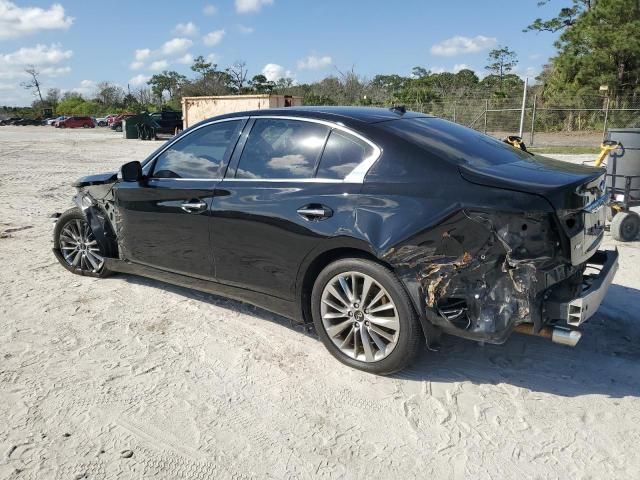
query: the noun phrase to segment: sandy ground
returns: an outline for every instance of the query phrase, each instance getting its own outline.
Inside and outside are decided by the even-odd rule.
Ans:
[[[102,280],[73,276],[57,264],[51,252],[51,224],[47,215],[70,207],[71,182],[83,174],[113,170],[126,161],[142,158],[160,144],[125,140],[104,129],[61,131],[46,127],[0,127],[0,479],[29,479],[390,478],[463,478],[486,479],[523,478],[640,478],[640,243],[619,244],[622,266],[599,313],[585,326],[583,340],[574,350],[539,339],[515,335],[503,346],[480,345],[448,336],[439,352],[425,352],[413,368],[392,378],[375,377],[341,365],[330,356],[318,340],[282,318],[244,304],[123,274]]]

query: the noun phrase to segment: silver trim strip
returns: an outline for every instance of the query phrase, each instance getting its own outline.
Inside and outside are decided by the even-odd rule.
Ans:
[[[185,182],[192,181],[201,182],[199,181],[205,182],[203,181],[212,182],[221,181],[223,178],[179,178],[159,177],[151,177],[147,180],[152,181],[181,181]]]
[[[226,178],[221,181],[224,182],[269,182],[276,183],[280,182],[297,183],[334,183],[338,184],[345,183],[356,183],[354,182],[347,182],[344,180],[336,179],[314,178],[255,178],[257,179],[249,178]]]

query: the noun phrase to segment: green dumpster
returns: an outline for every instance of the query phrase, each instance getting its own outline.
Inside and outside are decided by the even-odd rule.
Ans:
[[[136,115],[123,120],[123,136],[127,139],[151,139],[155,138],[155,130],[160,127],[151,116],[145,113]]]

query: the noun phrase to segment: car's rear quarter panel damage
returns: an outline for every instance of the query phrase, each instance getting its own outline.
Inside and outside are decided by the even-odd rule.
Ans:
[[[567,264],[551,214],[545,211],[524,213],[494,212],[460,209],[436,225],[421,232],[385,251],[381,259],[392,265],[413,296],[418,310],[426,320],[446,332],[473,339],[497,343],[503,343],[518,323],[532,322],[538,330],[546,320],[543,309],[543,302],[550,287],[564,281],[568,294],[581,283],[580,270]]]

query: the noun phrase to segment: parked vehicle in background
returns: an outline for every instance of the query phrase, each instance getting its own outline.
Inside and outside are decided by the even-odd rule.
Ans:
[[[51,126],[58,127],[58,123],[64,120],[68,117],[62,116],[60,116],[56,118],[50,123],[48,124]]]
[[[160,112],[156,112],[149,114],[152,118],[159,126],[155,133],[165,133],[175,135],[179,133],[183,128],[182,113],[173,111],[162,111]]]
[[[92,118],[88,116],[73,116],[57,122],[57,128],[94,128],[95,126],[94,122]]]
[[[1,120],[0,121],[0,125],[14,125],[16,122],[21,120],[23,118],[19,117],[12,117]]]
[[[111,115],[106,118],[108,118],[107,122],[109,128],[113,128],[113,124],[119,120],[122,120],[123,117],[127,115],[130,116],[135,115],[132,113],[126,113],[122,114],[117,114]]]
[[[35,119],[23,118],[14,122],[14,125],[23,126],[39,126],[43,123],[41,119]]]
[[[106,127],[108,124],[108,117],[104,116],[106,117],[98,117],[94,119],[95,121],[96,126],[101,127]]]
[[[122,122],[126,119],[135,116],[135,114],[123,114],[116,116],[112,121],[112,122],[110,126],[111,129],[116,131],[117,132],[122,132],[123,126]]]
[[[73,273],[100,278],[114,271],[141,275],[246,301],[299,321],[312,322],[326,348],[341,362],[372,373],[388,374],[408,366],[425,341],[433,346],[442,332],[481,342],[504,343],[513,331],[546,337],[564,345],[575,345],[580,337],[579,327],[597,312],[617,269],[618,250],[599,250],[605,226],[606,183],[604,170],[562,162],[516,149],[491,137],[452,122],[399,108],[309,107],[233,113],[203,121],[161,147],[143,162],[127,162],[119,172],[85,177],[76,182],[75,207],[58,216],[54,233],[54,254],[63,266]]]

